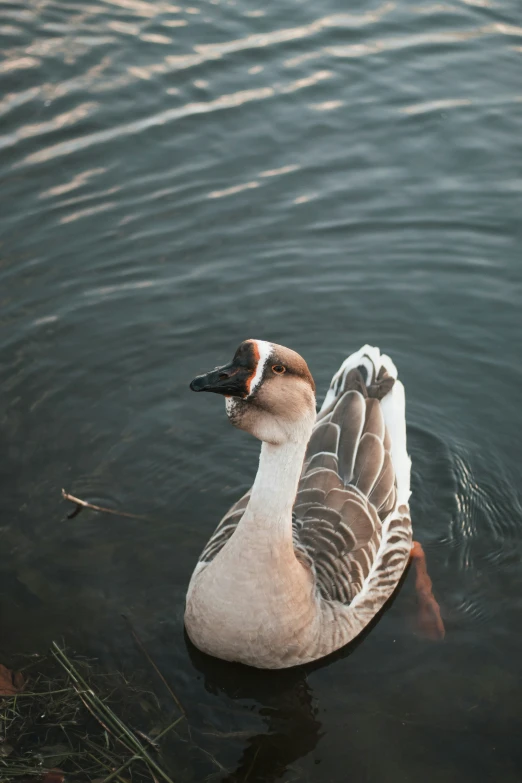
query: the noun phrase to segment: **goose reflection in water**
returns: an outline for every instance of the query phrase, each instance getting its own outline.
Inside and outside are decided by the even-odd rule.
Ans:
[[[276,781],[299,759],[313,751],[321,736],[321,724],[318,718],[318,707],[314,700],[314,693],[307,680],[309,666],[271,672],[263,672],[238,664],[233,664],[208,656],[197,649],[186,636],[186,641],[190,658],[195,668],[203,674],[205,687],[208,692],[216,695],[223,693],[233,701],[249,701],[242,709],[251,711],[251,701],[258,703],[258,714],[266,724],[266,731],[249,736],[245,740],[236,768],[223,774],[222,782],[239,783],[243,781]],[[224,737],[232,738],[230,733],[223,734],[210,730],[204,733],[205,749],[215,744],[208,741],[216,736],[215,751],[217,757]]]
[[[348,657],[362,644],[383,615],[395,603],[396,592],[371,623],[352,643],[324,658],[308,664],[283,670],[265,671],[221,660],[205,654],[196,648],[185,632],[185,641],[189,658],[195,669],[203,675],[205,691],[216,696],[223,694],[234,702],[244,702],[243,711],[252,712],[252,702],[256,703],[257,714],[262,718],[266,726],[266,731],[249,735],[245,740],[236,768],[224,771],[220,780],[224,783],[269,782],[279,780],[304,780],[308,778],[296,762],[314,751],[323,734],[322,725],[319,718],[320,704],[308,679],[309,675]],[[221,731],[208,727],[199,731],[205,750],[221,760],[224,739],[245,738],[245,732]],[[245,717],[241,715],[241,725],[245,725]],[[216,738],[215,745],[210,742],[212,737]],[[400,583],[406,579],[409,568]]]

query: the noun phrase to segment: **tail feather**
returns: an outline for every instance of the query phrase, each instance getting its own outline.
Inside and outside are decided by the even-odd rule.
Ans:
[[[405,402],[404,386],[398,379],[397,368],[389,356],[380,353],[379,348],[366,345],[346,359],[334,376],[320,411],[319,417],[327,411],[339,395],[351,388],[359,390],[366,396],[375,397],[380,400],[385,423],[391,442],[390,452],[397,482],[397,505],[407,504],[410,496],[410,483],[411,461],[407,452],[406,437]]]

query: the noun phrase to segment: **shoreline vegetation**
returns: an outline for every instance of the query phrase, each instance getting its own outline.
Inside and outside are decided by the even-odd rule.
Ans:
[[[16,672],[0,665],[0,782],[62,783],[66,781],[95,781],[99,783],[142,781],[174,783],[164,739],[183,728],[184,740],[178,733],[178,739],[187,743],[190,739],[190,732],[182,706],[131,628],[135,639],[167,689],[173,702],[172,709],[165,709],[155,692],[144,690],[126,678],[122,673],[108,674],[99,670],[94,661],[72,656],[61,646],[53,641],[48,657],[30,656]]]

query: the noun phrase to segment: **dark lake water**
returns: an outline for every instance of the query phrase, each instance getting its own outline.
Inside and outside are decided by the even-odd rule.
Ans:
[[[518,0],[359,2],[192,0],[188,7],[158,0],[7,0],[0,10],[0,200],[1,648],[3,654],[43,650],[60,637],[109,666],[138,667],[142,662],[120,614],[126,613],[183,702],[203,754],[177,752],[177,780],[308,781],[315,783],[522,782],[522,512],[520,486],[522,455],[522,254],[522,10]],[[221,399],[194,396],[187,387],[193,375],[229,360],[240,341],[251,336],[286,344],[304,354],[322,394],[343,358],[367,341],[392,354],[406,387],[409,447],[413,461],[412,515],[415,537],[423,543],[447,630],[445,642],[434,645],[417,634],[413,575],[410,571],[390,607],[361,641],[320,666],[262,674],[201,657],[185,642],[182,619],[185,590],[196,558],[221,515],[254,478],[259,445],[227,423]],[[86,512],[65,523],[61,487],[87,500],[148,516],[147,522]]]

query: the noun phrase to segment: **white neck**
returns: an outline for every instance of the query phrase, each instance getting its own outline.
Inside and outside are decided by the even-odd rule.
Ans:
[[[244,534],[255,537],[256,548],[277,545],[287,542],[292,546],[292,511],[307,445],[311,432],[311,428],[303,427],[302,435],[298,439],[278,445],[263,442],[261,449],[259,467],[252,489],[251,498],[238,528]]]
[[[263,442],[258,472],[252,490],[250,501],[234,533],[223,548],[209,564],[202,567],[192,578],[187,600],[186,622],[191,637],[200,649],[222,658],[235,661],[247,661],[257,666],[264,656],[276,655],[281,650],[288,651],[308,646],[304,635],[308,634],[315,640],[318,634],[319,615],[314,582],[311,571],[296,557],[292,537],[292,510],[307,444],[312,427],[312,421],[298,428],[300,432],[292,434],[294,439],[279,445]]]

